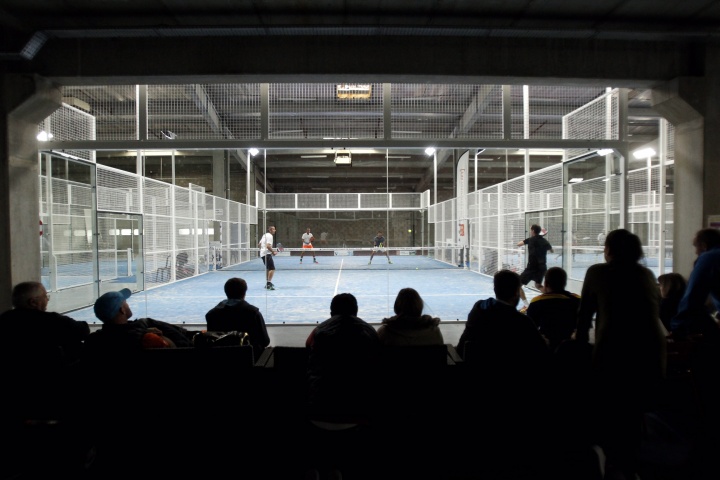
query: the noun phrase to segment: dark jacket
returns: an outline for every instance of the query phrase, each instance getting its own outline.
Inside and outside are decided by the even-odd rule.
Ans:
[[[84,340],[91,334],[87,322],[75,320],[67,316],[54,312],[49,312],[31,309],[11,309],[0,315],[0,326],[7,343],[12,342],[16,344],[4,345],[4,349],[30,345],[34,348],[55,347],[62,347],[63,353],[68,362],[79,359]]]
[[[457,345],[457,350],[464,358],[466,342],[472,342],[473,352],[472,362],[478,367],[488,370],[494,375],[508,379],[530,378],[537,379],[537,376],[546,372],[551,358],[549,348],[534,323],[528,316],[521,313],[513,306],[492,297],[475,303],[468,316],[466,325]]]
[[[577,325],[577,317],[580,300],[580,296],[568,291],[563,291],[556,293],[547,293],[537,296],[531,300],[526,313],[536,324],[540,333],[549,340],[550,348],[553,352],[562,341],[569,340]]]
[[[415,317],[404,315],[397,315],[383,319],[381,324],[377,331],[383,345],[392,346],[399,346],[444,344],[443,336],[439,327],[440,319],[429,315],[422,315],[419,317]]]
[[[373,403],[379,400],[375,390],[380,352],[380,342],[376,329],[358,317],[346,315],[337,315],[321,323],[312,331],[307,340],[306,345],[310,350],[308,364],[308,382],[309,392],[308,401],[313,418],[322,420],[352,423],[363,423],[369,419],[373,410]]]
[[[98,355],[143,350],[143,337],[150,328],[156,328],[162,331],[164,337],[168,338],[178,347],[193,347],[192,341],[189,333],[184,327],[148,318],[136,319],[123,324],[103,324],[101,329],[90,334],[86,341],[86,350],[89,355]]]
[[[263,351],[270,343],[270,339],[267,330],[263,315],[258,308],[248,303],[247,301],[238,299],[227,299],[222,301],[205,315],[208,331],[241,331],[247,333],[252,346],[255,360],[259,358]]]

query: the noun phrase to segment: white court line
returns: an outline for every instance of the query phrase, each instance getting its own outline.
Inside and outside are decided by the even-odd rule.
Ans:
[[[339,284],[340,282],[340,278],[342,271],[344,261],[344,257],[341,261],[340,267],[338,271],[338,274],[336,282],[333,296],[337,295],[338,291]]]

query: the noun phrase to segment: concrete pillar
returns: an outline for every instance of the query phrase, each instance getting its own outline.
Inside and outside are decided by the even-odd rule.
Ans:
[[[212,150],[212,194],[217,197],[224,198],[228,198],[228,188],[227,167],[225,159],[225,151],[221,150]]]
[[[695,258],[692,242],[692,235],[705,224],[705,201],[704,197],[705,185],[703,176],[705,160],[704,139],[709,136],[704,116],[696,106],[702,103],[698,100],[705,95],[704,80],[697,78],[678,78],[653,90],[653,107],[675,127],[675,156],[673,254],[673,270],[688,278]]]
[[[44,78],[30,75],[0,75],[0,90],[3,94],[0,98],[0,158],[1,171],[0,176],[0,233],[0,301],[0,312],[11,308],[11,291],[13,285],[22,281],[40,280],[39,191],[39,169],[37,141],[38,124],[61,105],[61,91]]]

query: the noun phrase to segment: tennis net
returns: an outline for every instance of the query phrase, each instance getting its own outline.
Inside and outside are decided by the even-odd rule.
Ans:
[[[454,269],[465,266],[462,257],[463,247],[431,247],[423,248],[419,247],[353,248],[316,248],[312,249],[276,247],[278,251],[274,258],[276,269],[288,270],[293,269],[304,270],[308,269],[323,270],[353,269],[362,270],[384,270],[385,268],[415,270]],[[247,256],[243,255],[239,258],[250,258],[249,261],[223,266],[223,270],[240,271],[263,270],[264,266],[257,249],[253,249]]]

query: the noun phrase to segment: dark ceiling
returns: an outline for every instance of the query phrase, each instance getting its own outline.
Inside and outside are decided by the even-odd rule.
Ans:
[[[105,59],[76,59],[75,45],[107,41],[146,51],[160,63],[169,40],[189,42],[202,39],[256,41],[286,45],[312,38],[323,44],[342,43],[346,37],[362,47],[363,39],[401,39],[410,51],[413,44],[450,38],[467,38],[513,46],[517,42],[591,42],[612,42],[610,49],[637,42],[676,47],[720,40],[720,1],[699,0],[671,1],[625,0],[594,2],[571,0],[505,0],[501,2],[466,0],[443,2],[427,0],[354,1],[334,0],[319,2],[294,1],[160,0],[66,0],[54,2],[43,0],[4,0],[0,6],[0,64],[3,72],[37,72],[51,77],[56,70],[67,86],[74,75],[80,83],[100,83],[117,74],[118,69],[128,68],[127,53],[119,48]],[[353,167],[337,167],[330,160],[340,143],[327,148],[272,148],[262,160],[271,190],[282,192],[307,191],[311,188],[328,188],[332,191],[377,191],[389,186],[395,191],[421,191],[431,187],[432,166],[423,150],[399,143],[381,148],[371,144],[366,153],[353,154]],[[523,155],[514,148],[489,148],[480,143],[467,148],[439,150],[438,187],[450,197],[454,188],[453,161],[467,149],[472,157],[483,148],[478,186],[482,187],[523,173]],[[628,137],[630,149],[656,141],[659,116],[653,111],[648,79],[642,79],[633,87],[630,74],[621,87],[629,88]],[[561,114],[550,109],[544,118],[533,122],[547,130],[559,128]],[[548,104],[583,104],[588,98],[560,99],[563,89],[556,89],[557,96],[540,99]],[[558,162],[560,157],[541,152],[532,157],[534,169]],[[365,59],[383,56],[376,48],[364,53],[360,48],[347,54]],[[579,73],[570,71],[567,79],[549,78],[546,85],[569,85]],[[67,73],[57,61],[58,52],[64,53],[72,65]],[[183,47],[191,43],[177,43],[172,55],[182,59]],[[288,58],[287,62],[312,64],[311,60]],[[88,80],[84,71],[90,71],[101,80]],[[422,96],[423,85],[418,85],[413,95]],[[507,78],[507,84],[520,84],[518,78]],[[184,73],[182,69],[171,73],[179,80]],[[518,62],[533,63],[531,58],[518,58]],[[134,74],[140,79],[145,63]],[[392,70],[392,59],[382,67]],[[191,72],[193,63],[181,67]],[[313,80],[298,76],[297,82]],[[463,115],[463,107],[453,115]],[[159,129],[150,135],[161,136]],[[385,155],[392,157],[386,166]]]

